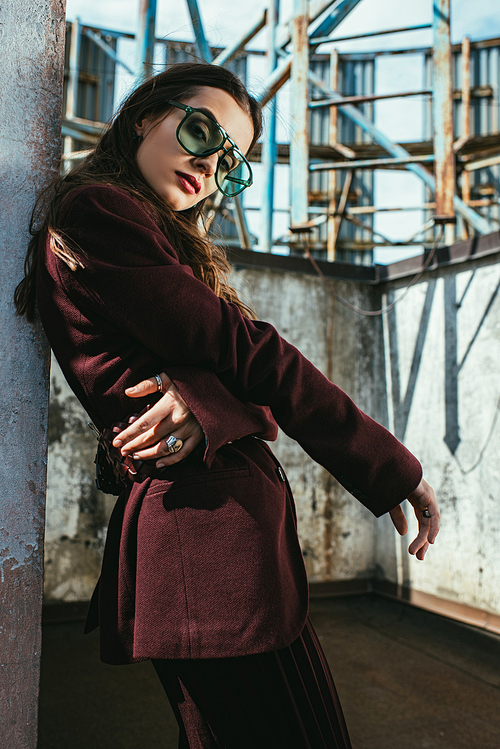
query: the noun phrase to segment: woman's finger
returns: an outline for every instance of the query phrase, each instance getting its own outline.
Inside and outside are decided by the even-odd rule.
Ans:
[[[430,544],[434,542],[439,530],[440,522],[440,513],[433,489],[423,478],[417,488],[409,495],[408,500],[412,504],[418,523],[419,532],[417,536],[408,548],[409,553],[416,556],[416,559],[423,560]]]
[[[133,454],[142,451],[155,445],[164,438],[167,438],[173,434],[183,439],[198,434],[200,439],[203,435],[202,431],[195,417],[190,412],[180,417],[173,418],[172,415],[168,415],[150,428],[140,432],[139,436],[129,440],[127,437],[128,428],[117,437],[125,442],[121,448],[122,455]],[[146,421],[144,425],[139,425],[139,430],[150,423]],[[157,417],[153,413],[153,419]]]
[[[423,478],[418,486],[408,497],[408,501],[412,504],[419,526],[419,534],[416,540],[420,539],[423,545],[424,542],[434,543],[440,527],[440,513],[433,489]]]
[[[177,453],[169,454],[161,457],[156,463],[156,468],[162,468],[179,462],[183,460],[197,447],[201,440],[196,436],[185,439],[182,448]]]
[[[169,379],[168,389],[160,400],[144,414],[137,419],[113,441],[113,446],[122,448],[122,454],[129,453],[135,449],[156,443],[159,439],[190,420],[195,418],[172,383]],[[162,373],[162,383],[166,376]]]
[[[156,393],[159,390],[157,378],[153,376],[142,381],[136,385],[126,389],[125,389],[126,396],[136,398]],[[164,393],[172,386],[172,382],[166,373],[163,372],[159,374],[162,384],[162,392]]]
[[[201,441],[202,435],[197,433],[181,436],[180,433],[174,433],[174,437],[181,440],[182,445],[177,452],[172,453],[167,441],[168,437],[161,440],[153,446],[133,453],[132,458],[135,460],[157,460],[156,467],[161,468],[167,465],[171,465],[184,459],[192,452]]]
[[[181,449],[184,455],[180,458],[186,457],[203,438],[203,432],[195,420],[192,422],[170,432],[152,445],[138,448],[131,453],[134,459],[148,460],[156,458],[166,457],[172,455],[171,449],[166,441],[172,436],[184,443]],[[183,447],[189,443],[190,450],[185,451]]]
[[[398,505],[389,512],[391,519],[396,529],[400,535],[405,535],[408,530],[408,524],[401,505]]]
[[[416,557],[421,561],[423,561],[426,553],[429,547],[429,543],[427,541],[416,553]]]

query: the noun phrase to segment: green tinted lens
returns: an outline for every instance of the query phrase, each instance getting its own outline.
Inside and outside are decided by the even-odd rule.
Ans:
[[[196,111],[189,114],[181,123],[177,131],[177,136],[180,143],[188,152],[194,155],[200,155],[212,153],[222,146],[224,137],[215,122],[201,112]]]
[[[237,150],[231,149],[220,158],[216,174],[216,182],[218,187],[223,194],[229,197],[236,195],[252,184],[253,179],[251,170],[248,164]]]

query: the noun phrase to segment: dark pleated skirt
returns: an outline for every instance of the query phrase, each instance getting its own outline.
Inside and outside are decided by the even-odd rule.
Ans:
[[[300,636],[288,647],[277,651],[234,658],[187,660],[152,660],[175,714],[180,728],[179,749],[352,749],[341,707],[327,662],[309,618]]]

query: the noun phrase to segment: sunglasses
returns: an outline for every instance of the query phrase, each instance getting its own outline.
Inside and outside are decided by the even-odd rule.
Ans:
[[[184,110],[186,113],[177,128],[176,135],[179,143],[185,151],[194,156],[207,156],[222,150],[217,163],[215,174],[215,180],[218,188],[225,197],[234,197],[254,182],[251,168],[247,160],[235,143],[213,117],[209,116],[206,112],[174,101],[167,101],[169,105]],[[226,142],[230,143],[230,148],[223,147]]]

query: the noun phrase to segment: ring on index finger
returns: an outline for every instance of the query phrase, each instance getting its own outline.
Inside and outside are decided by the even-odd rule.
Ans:
[[[426,518],[431,518],[431,513],[430,513],[428,508],[425,508],[422,512],[422,516]]]
[[[177,453],[181,449],[183,445],[183,441],[181,439],[177,438],[173,435],[170,435],[165,441],[168,451],[172,454]]]

